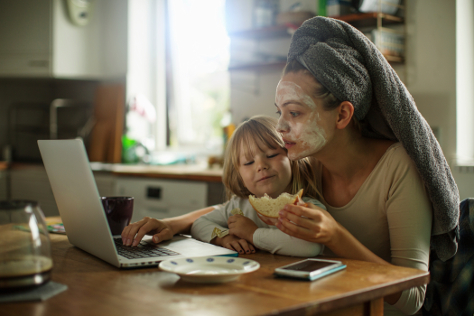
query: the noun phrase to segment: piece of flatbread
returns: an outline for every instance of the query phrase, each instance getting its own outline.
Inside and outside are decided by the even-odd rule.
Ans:
[[[257,198],[253,195],[249,195],[249,201],[253,208],[260,214],[267,217],[274,218],[279,218],[278,214],[281,209],[287,204],[296,204],[299,196],[300,200],[303,194],[303,188],[298,193],[293,195],[288,193],[283,193],[275,199],[272,198],[266,194],[262,198]]]

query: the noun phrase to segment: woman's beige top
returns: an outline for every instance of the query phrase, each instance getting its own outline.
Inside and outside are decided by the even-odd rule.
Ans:
[[[432,207],[422,182],[419,176],[414,164],[400,143],[396,143],[389,147],[352,200],[346,205],[342,207],[331,207],[324,199],[320,200],[327,208],[328,212],[356,238],[371,251],[383,259],[395,265],[411,267],[427,271],[428,270],[432,221]],[[421,286],[404,291],[398,302],[393,306],[385,304],[385,315],[405,315],[401,311],[411,315],[422,307],[425,295],[426,286]],[[321,172],[316,175],[319,189],[322,193]],[[322,165],[315,170],[322,170]]]

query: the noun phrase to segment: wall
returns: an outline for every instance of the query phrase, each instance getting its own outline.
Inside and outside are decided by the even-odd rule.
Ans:
[[[420,111],[432,127],[437,128],[439,132],[439,141],[447,159],[451,161],[455,158],[456,150],[456,62],[455,47],[456,43],[455,30],[455,1],[433,1],[425,0],[423,1],[409,1],[407,8],[407,61],[406,65],[407,73],[406,84],[414,98]]]
[[[4,148],[13,143],[9,127],[12,120],[12,114],[17,114],[25,125],[40,127],[40,132],[21,132],[22,136],[17,138],[17,143],[22,144],[21,152],[34,152],[20,156],[34,156],[33,160],[41,161],[35,139],[49,137],[47,129],[49,122],[47,108],[53,100],[59,98],[79,100],[88,103],[83,113],[90,113],[95,96],[95,90],[100,83],[119,82],[125,85],[125,75],[127,71],[127,16],[128,0],[102,0],[95,3],[91,23],[85,26],[76,26],[69,21],[65,0],[23,0],[13,7],[10,0],[0,0],[2,6],[10,15],[0,27],[0,33],[2,40],[0,44],[0,65],[9,70],[1,72],[0,79],[0,160],[4,159]],[[29,63],[15,63],[16,57],[31,54],[33,62],[46,53],[44,71],[35,72]],[[57,110],[60,125],[76,127],[72,122],[77,121],[82,124],[82,114],[80,118],[68,110]],[[19,103],[29,104],[28,110],[23,110],[26,106],[20,106]],[[70,115],[69,119],[64,120],[64,113]],[[47,65],[54,63],[54,69]],[[22,10],[23,6],[31,9]]]
[[[438,130],[438,139],[448,162],[451,166],[452,172],[459,189],[461,199],[474,196],[474,167],[456,166],[456,1],[438,1],[422,0],[420,1],[408,1],[407,10],[407,30],[408,34],[407,51],[407,78],[406,83],[415,100],[420,111],[430,125]]]
[[[436,129],[441,147],[451,167],[460,191],[461,199],[474,195],[471,188],[474,183],[474,168],[462,168],[455,166],[456,150],[456,46],[456,1],[428,0],[418,0],[416,1],[407,1],[406,16],[407,45],[406,56],[406,66],[395,68],[413,96],[421,113],[432,127]],[[272,72],[238,72],[232,73],[231,103],[234,122],[239,123],[245,118],[256,114],[275,115],[274,98],[274,92],[280,76],[280,69]],[[252,7],[247,4],[247,9]]]

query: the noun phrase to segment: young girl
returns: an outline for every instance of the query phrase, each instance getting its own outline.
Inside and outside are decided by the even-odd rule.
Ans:
[[[225,154],[223,180],[229,200],[225,204],[214,206],[212,211],[196,220],[192,226],[191,233],[194,238],[244,253],[254,253],[256,248],[276,254],[306,257],[314,257],[322,251],[322,245],[293,237],[282,232],[274,226],[266,224],[252,207],[248,199],[249,194],[261,198],[265,193],[274,199],[284,192],[294,194],[303,188],[305,197],[302,198],[304,202],[326,208],[316,199],[318,195],[315,184],[311,181],[312,171],[308,159],[292,161],[288,158],[284,143],[275,128],[277,120],[269,117],[261,116],[255,116],[241,124],[236,130],[228,143]]]

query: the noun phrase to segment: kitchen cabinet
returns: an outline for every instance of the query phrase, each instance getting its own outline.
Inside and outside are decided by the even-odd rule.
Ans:
[[[115,194],[115,189],[117,177],[114,175],[108,172],[94,172],[94,177],[99,194],[101,197],[110,196],[114,196]]]
[[[132,221],[137,221],[146,216],[157,218],[164,218],[182,215],[195,210],[203,208],[208,206],[208,186],[206,182],[198,181],[194,181],[151,179],[145,179],[133,177],[118,177],[116,183],[116,195],[123,196],[134,196],[134,209]]]
[[[10,169],[10,188],[9,188],[12,199],[37,201],[45,216],[57,216],[59,214],[46,172],[43,166],[37,165],[29,165],[16,168]]]
[[[45,216],[58,216],[59,213],[49,181],[46,171],[42,165],[27,164],[27,165],[16,166],[8,171],[10,174],[10,190],[12,199],[32,200],[38,202]],[[94,176],[100,196],[113,196],[115,188],[115,176],[110,173],[100,172],[94,172]],[[0,183],[0,192],[2,191]],[[0,182],[1,180],[1,173],[0,175]]]
[[[67,7],[67,1],[59,0],[0,0],[0,77],[34,77],[57,78],[94,79],[123,78],[127,71],[127,0],[109,0],[91,1],[93,8],[89,23],[85,25],[74,24],[68,15]]]

